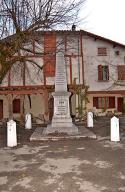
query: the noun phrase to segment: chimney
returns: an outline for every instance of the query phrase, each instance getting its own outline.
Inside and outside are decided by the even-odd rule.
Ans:
[[[72,31],[75,31],[76,29],[76,25],[73,24],[72,27]]]

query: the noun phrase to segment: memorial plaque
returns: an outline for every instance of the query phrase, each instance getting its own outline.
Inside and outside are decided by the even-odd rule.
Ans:
[[[56,115],[66,115],[67,114],[67,110],[68,106],[67,100],[61,99],[59,100],[58,101],[56,109]]]

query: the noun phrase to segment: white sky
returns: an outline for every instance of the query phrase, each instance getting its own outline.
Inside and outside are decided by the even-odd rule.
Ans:
[[[123,44],[125,44],[125,0],[87,0],[86,6],[81,11],[81,18],[85,19],[83,18],[86,16],[87,16],[85,20],[87,22],[83,22],[80,26],[81,29],[89,31],[96,34],[113,40],[119,42]]]

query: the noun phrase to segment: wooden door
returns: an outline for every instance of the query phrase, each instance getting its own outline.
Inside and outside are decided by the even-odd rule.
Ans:
[[[20,113],[20,99],[14,99],[13,102],[13,113]]]
[[[0,100],[0,119],[4,118],[3,117],[3,100]]]
[[[121,97],[120,96],[117,100],[117,109],[119,112],[123,112],[123,98]]]
[[[51,98],[50,97],[48,106],[49,110],[49,120],[52,120],[54,108],[54,100],[55,99]]]

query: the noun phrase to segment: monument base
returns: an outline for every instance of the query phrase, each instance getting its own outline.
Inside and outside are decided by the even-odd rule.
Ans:
[[[52,124],[49,124],[49,126],[48,124],[46,128],[44,128],[43,133],[43,135],[53,134],[54,133],[59,134],[57,133],[61,134],[59,133],[70,135],[74,135],[78,134],[78,129],[73,123],[72,126],[68,127],[70,126],[64,126],[62,123],[62,126],[58,126],[57,128],[57,126],[53,127]]]
[[[52,121],[51,125],[52,123],[52,127],[72,127],[73,125],[71,117],[63,117],[61,118],[53,117]]]

